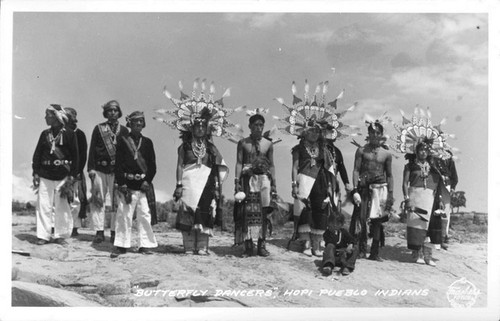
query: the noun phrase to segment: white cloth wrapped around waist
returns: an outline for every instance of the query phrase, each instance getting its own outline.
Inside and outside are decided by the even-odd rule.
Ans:
[[[371,219],[379,218],[383,216],[386,216],[385,209],[388,196],[388,192],[387,183],[380,184],[370,184],[369,187],[371,191],[371,203],[369,217]]]

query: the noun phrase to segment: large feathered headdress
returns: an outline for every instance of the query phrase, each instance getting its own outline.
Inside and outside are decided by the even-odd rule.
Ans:
[[[208,124],[211,135],[225,138],[229,138],[233,135],[227,129],[235,126],[225,119],[235,111],[224,107],[223,98],[230,96],[230,88],[226,89],[224,93],[220,99],[214,101],[215,87],[213,82],[210,83],[208,97],[205,93],[206,87],[206,80],[204,79],[200,82],[198,77],[194,82],[191,97],[183,92],[183,85],[179,80],[180,98],[178,99],[174,98],[165,86],[163,93],[177,108],[174,110],[160,109],[155,112],[164,115],[168,115],[174,119],[167,120],[160,117],[153,117],[153,118],[166,124],[172,128],[185,132],[191,131],[193,124],[198,120],[204,119]],[[198,94],[198,88],[200,91]]]
[[[396,145],[391,147],[400,153],[415,154],[417,145],[422,142],[427,144],[432,155],[445,159],[452,157],[451,151],[456,150],[447,143],[447,138],[454,138],[454,135],[445,133],[442,131],[441,127],[445,122],[445,118],[436,126],[433,125],[431,121],[431,113],[429,109],[426,111],[420,108],[415,108],[413,115],[410,119],[406,118],[404,112],[401,110],[402,120],[402,125],[394,124],[394,126],[398,133],[398,135],[394,138]]]
[[[295,82],[292,82],[292,87],[293,99],[291,107],[285,104],[283,98],[275,98],[283,106],[289,115],[283,118],[275,117],[287,126],[279,129],[293,135],[300,136],[304,130],[310,127],[318,127],[322,129],[325,137],[329,139],[339,139],[353,135],[348,133],[348,129],[356,129],[356,126],[349,126],[341,122],[341,118],[348,112],[353,110],[358,103],[355,103],[347,109],[341,112],[336,113],[337,105],[337,101],[343,97],[344,91],[341,92],[333,102],[326,103],[326,94],[328,90],[328,81],[322,82],[318,84],[312,98],[309,95],[309,85],[306,79],[304,90],[304,100],[297,97],[297,90]]]

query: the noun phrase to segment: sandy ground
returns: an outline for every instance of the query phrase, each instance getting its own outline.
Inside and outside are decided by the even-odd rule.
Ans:
[[[487,303],[487,243],[459,243],[453,240],[448,251],[434,249],[435,267],[413,264],[403,235],[388,236],[380,254],[385,262],[377,262],[361,259],[357,261],[355,271],[348,276],[335,275],[325,276],[320,272],[321,258],[307,257],[298,252],[301,244],[294,242],[289,252],[286,248],[292,227],[287,225],[268,240],[269,257],[239,258],[243,247],[232,247],[233,242],[232,233],[217,230],[215,236],[210,239],[210,256],[186,255],[182,253],[182,240],[179,232],[162,223],[154,227],[159,245],[152,256],[138,254],[135,245],[130,252],[116,259],[109,258],[112,247],[108,240],[100,245],[92,244],[94,232],[88,229],[80,229],[80,237],[68,239],[69,245],[65,247],[55,244],[36,246],[35,217],[13,215],[12,233],[13,251],[24,251],[28,256],[12,253],[13,279],[47,285],[79,293],[88,299],[105,306],[236,307],[451,307],[453,302],[464,304],[453,298],[453,283],[464,278],[473,285],[475,299],[472,303],[472,307],[485,307]]]

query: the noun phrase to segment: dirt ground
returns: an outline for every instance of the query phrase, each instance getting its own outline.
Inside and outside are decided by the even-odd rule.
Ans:
[[[13,251],[12,258],[14,280],[36,283],[79,293],[89,300],[104,306],[171,307],[397,307],[450,307],[458,300],[454,293],[453,282],[472,284],[475,300],[472,307],[485,307],[487,303],[487,249],[486,238],[481,242],[470,243],[452,238],[448,251],[434,250],[433,256],[438,267],[414,264],[411,260],[411,252],[407,249],[403,231],[388,233],[385,247],[381,249],[382,263],[359,258],[354,272],[348,276],[337,274],[325,276],[320,272],[321,258],[307,257],[299,252],[300,244],[294,241],[289,252],[286,247],[293,228],[288,223],[277,231],[268,240],[269,257],[240,258],[243,247],[233,247],[233,233],[216,230],[215,236],[210,239],[210,256],[183,255],[181,234],[163,222],[154,227],[159,246],[153,255],[140,255],[134,245],[130,252],[113,260],[109,257],[112,247],[108,240],[109,232],[106,231],[106,243],[92,244],[94,232],[85,228],[79,230],[80,236],[68,240],[66,248],[54,243],[41,246],[36,246],[35,216],[13,215],[12,230]]]

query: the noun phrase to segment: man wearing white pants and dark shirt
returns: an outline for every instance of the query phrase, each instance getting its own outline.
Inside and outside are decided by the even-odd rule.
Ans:
[[[91,190],[92,196],[90,206],[92,228],[96,231],[96,235],[94,239],[94,243],[102,243],[105,239],[104,233],[105,223],[105,207],[106,195],[109,193],[111,200],[113,200],[115,178],[114,174],[116,145],[121,136],[128,134],[128,129],[118,123],[118,119],[123,115],[119,104],[116,100],[112,100],[103,105],[103,116],[108,120],[96,126],[93,131],[90,144],[88,162],[88,171],[91,182]],[[115,226],[115,213],[112,211],[111,224],[111,235],[110,242],[113,243]],[[96,198],[100,198],[102,202],[96,202]]]
[[[132,229],[132,223],[134,211],[137,213],[137,225],[139,240],[139,252],[145,254],[152,254],[151,248],[158,247],[151,225],[151,215],[146,194],[152,186],[152,181],[156,173],[156,167],[154,147],[152,142],[149,138],[142,136],[141,132],[145,125],[144,113],[136,111],[127,117],[127,126],[131,128],[130,134],[120,137],[117,143],[116,156],[115,176],[119,191],[118,206],[116,217],[116,231],[114,244],[115,248],[110,257],[115,258],[122,254],[126,253],[127,249],[131,247]]]
[[[33,156],[33,186],[38,189],[38,200],[36,208],[37,228],[37,244],[41,245],[49,243],[52,234],[51,230],[54,225],[54,236],[55,242],[61,245],[67,245],[65,238],[69,237],[73,227],[73,221],[70,206],[72,191],[71,187],[78,168],[78,153],[76,137],[72,130],[64,127],[68,118],[66,112],[60,105],[52,104],[46,111],[45,121],[51,128],[44,130],[41,134]]]

